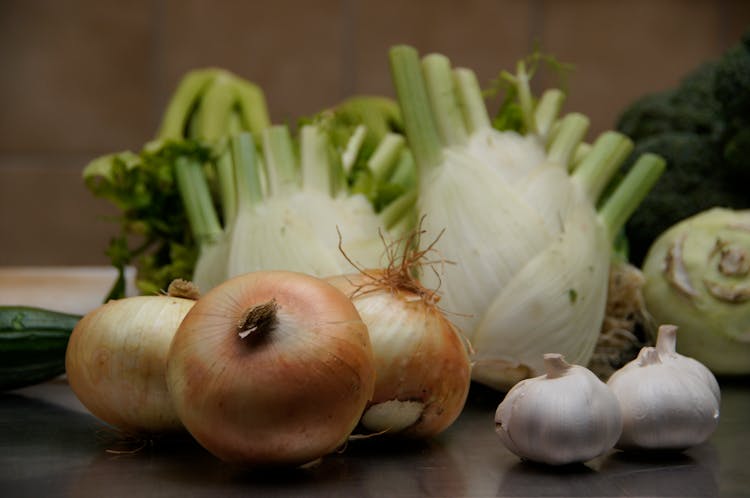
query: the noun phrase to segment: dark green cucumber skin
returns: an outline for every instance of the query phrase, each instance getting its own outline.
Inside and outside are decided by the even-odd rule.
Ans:
[[[58,376],[65,372],[65,357],[68,341],[74,328],[82,316],[28,306],[0,306],[0,391],[6,391],[40,383]]]

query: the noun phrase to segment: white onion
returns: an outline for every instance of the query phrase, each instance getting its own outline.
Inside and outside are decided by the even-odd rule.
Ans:
[[[95,416],[120,429],[136,433],[158,433],[181,430],[182,425],[173,407],[165,379],[166,359],[170,343],[181,321],[196,302],[192,299],[162,295],[152,296],[139,296],[110,301],[85,315],[76,326],[71,336],[66,353],[66,372],[70,387],[79,399]]]

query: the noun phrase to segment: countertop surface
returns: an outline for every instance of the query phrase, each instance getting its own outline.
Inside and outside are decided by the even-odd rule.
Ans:
[[[416,444],[378,438],[351,441],[346,448],[306,468],[259,472],[252,472],[224,464],[187,437],[168,440],[142,441],[124,438],[89,413],[78,401],[64,379],[57,380],[0,395],[0,494],[4,497],[48,496],[101,497],[304,496],[308,497],[529,496],[750,496],[750,471],[746,470],[750,452],[750,389],[746,381],[722,382],[722,401],[720,425],[709,441],[678,455],[630,456],[615,450],[585,464],[556,468],[524,463],[503,447],[494,431],[494,411],[501,395],[474,385],[465,410],[453,426],[433,440]]]

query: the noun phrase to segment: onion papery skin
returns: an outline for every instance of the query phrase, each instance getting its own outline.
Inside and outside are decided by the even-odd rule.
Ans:
[[[165,377],[167,355],[171,341],[182,320],[195,303],[195,300],[166,296],[136,296],[108,302],[85,315],[76,326],[69,341],[66,353],[66,372],[69,385],[78,398],[92,414],[111,425],[127,432],[152,434],[181,431],[183,427],[172,404]]]
[[[183,321],[171,345],[168,359],[167,380],[178,414],[188,430],[202,446],[222,460],[247,467],[295,466],[311,462],[336,450],[347,440],[373,393],[375,372],[371,346],[366,327],[350,300],[333,286],[313,276],[287,271],[251,272],[229,279],[204,295]],[[276,302],[275,326],[243,339],[238,335],[238,326],[247,310],[272,302]]]
[[[390,287],[386,284],[373,284],[374,280],[385,278],[382,270],[369,270],[363,273],[334,277],[327,280],[351,297],[368,329],[375,359],[376,376],[375,393],[367,408],[392,400],[423,403],[424,407],[420,416],[413,424],[397,432],[399,436],[423,439],[433,437],[448,428],[462,412],[469,390],[471,374],[471,364],[465,341],[439,308],[414,292]],[[355,292],[360,286],[363,292]]]

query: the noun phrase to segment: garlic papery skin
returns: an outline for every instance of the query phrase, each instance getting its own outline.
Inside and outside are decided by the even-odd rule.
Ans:
[[[127,432],[149,434],[162,433],[182,430],[183,426],[174,408],[166,383],[167,355],[171,341],[184,317],[195,304],[195,299],[159,295],[155,296],[138,296],[110,301],[85,315],[73,330],[66,352],[66,371],[69,384],[76,396],[91,413],[107,423]]]
[[[676,359],[662,358],[655,347],[644,347],[638,357],[613,374],[607,382],[619,401],[623,419],[623,431],[615,447],[624,450],[645,450],[678,451],[686,449],[706,441],[717,427],[719,419],[719,401],[711,385],[689,365]]]
[[[584,462],[601,455],[613,448],[620,435],[622,424],[620,409],[617,399],[606,384],[585,367],[567,364],[561,354],[549,353],[544,355],[544,366],[546,374],[519,382],[508,392],[496,411],[496,431],[505,446],[522,459],[552,465],[561,465]]]

